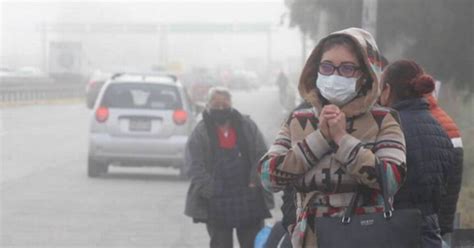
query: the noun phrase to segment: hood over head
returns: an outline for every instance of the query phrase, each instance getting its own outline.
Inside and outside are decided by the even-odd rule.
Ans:
[[[349,117],[357,116],[366,112],[375,104],[380,93],[380,84],[379,80],[381,75],[382,67],[382,59],[374,39],[370,33],[360,28],[348,28],[331,34],[320,40],[307,60],[301,75],[298,88],[301,97],[312,104],[319,111],[327,102],[321,95],[315,84],[318,74],[318,65],[322,56],[322,48],[325,41],[329,38],[340,35],[349,37],[355,44],[357,50],[362,54],[364,66],[367,70],[368,78],[365,82],[357,82],[359,83],[368,84],[357,97],[341,107],[342,111]]]

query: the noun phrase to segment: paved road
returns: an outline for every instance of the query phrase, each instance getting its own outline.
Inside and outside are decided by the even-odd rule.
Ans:
[[[184,201],[188,183],[177,179],[177,171],[171,169],[149,168],[111,168],[111,173],[99,179],[91,179],[86,176],[86,163],[89,111],[82,105],[47,106],[45,105],[0,109],[0,166],[1,206],[0,247],[208,247],[208,238],[204,225],[193,224],[191,220],[183,215]],[[243,112],[251,114],[270,141],[283,117],[278,102],[276,89],[263,89],[255,92],[237,92],[234,96],[235,106]]]

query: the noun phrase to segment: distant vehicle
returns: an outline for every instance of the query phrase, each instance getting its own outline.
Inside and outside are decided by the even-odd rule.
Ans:
[[[45,78],[49,76],[40,69],[36,67],[29,66],[25,66],[20,68],[15,71],[15,76],[20,77],[26,77]]]
[[[88,108],[92,109],[94,106],[95,102],[102,87],[108,79],[112,76],[113,72],[105,72],[98,70],[92,74],[87,83],[86,88],[86,104]]]
[[[25,66],[17,69],[13,69],[8,67],[0,67],[0,82],[8,84],[8,83],[21,84],[38,84],[51,83],[55,81],[50,78],[48,74],[44,72],[40,69],[36,67],[29,66]]]
[[[231,89],[248,90],[258,89],[260,86],[258,75],[256,73],[252,71],[247,71],[241,70],[239,71],[235,71],[231,77],[230,81],[227,86]]]
[[[14,76],[14,70],[8,67],[0,67],[0,77],[10,77]]]
[[[207,94],[210,88],[213,87],[213,84],[208,82],[204,82],[200,81],[202,82],[197,82],[192,85],[191,88],[191,99],[192,97],[193,101],[200,102],[205,102],[206,100]]]
[[[187,140],[196,122],[194,107],[185,92],[184,88],[176,77],[167,75],[133,74],[113,75],[101,89],[94,107],[94,112],[90,124],[90,137],[88,161],[88,177],[96,177],[107,172],[110,164],[122,166],[149,166],[174,167],[180,169],[180,175],[184,178],[184,151]]]
[[[195,102],[200,102],[202,103],[206,101],[207,94],[210,88],[214,86],[219,85],[219,81],[213,74],[208,71],[204,69],[197,69],[192,72],[188,74],[183,75],[183,84],[184,82],[189,90],[190,98]]]

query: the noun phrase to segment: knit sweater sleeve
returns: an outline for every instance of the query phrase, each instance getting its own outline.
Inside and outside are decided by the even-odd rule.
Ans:
[[[375,189],[380,189],[375,166],[380,163],[383,167],[383,172],[387,174],[388,188],[388,193],[393,196],[397,191],[401,185],[406,174],[406,149],[404,136],[400,126],[397,112],[393,111],[387,111],[378,115],[384,115],[380,125],[380,129],[376,138],[374,146],[370,149],[363,144],[360,140],[348,134],[343,137],[336,153],[336,159],[346,167],[347,172],[355,178],[359,183]]]
[[[292,137],[289,126],[289,121],[286,121],[281,127],[279,133],[268,151],[260,161],[258,171],[260,175],[264,188],[270,191],[277,192],[284,189],[285,187],[293,182],[307,171],[316,165],[319,159],[323,157],[327,152],[331,150],[331,147],[321,133],[319,129],[311,133],[303,139],[292,144]]]

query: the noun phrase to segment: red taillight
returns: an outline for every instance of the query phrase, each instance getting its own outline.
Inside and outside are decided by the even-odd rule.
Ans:
[[[174,122],[178,125],[182,125],[186,123],[188,116],[187,112],[181,109],[177,109],[179,110],[175,110],[173,114],[173,118]]]
[[[96,81],[92,80],[90,80],[86,86],[86,91],[88,91],[92,89],[96,83]]]
[[[109,116],[109,111],[107,107],[99,107],[96,112],[96,120],[99,122],[103,122],[107,121],[107,120]]]

